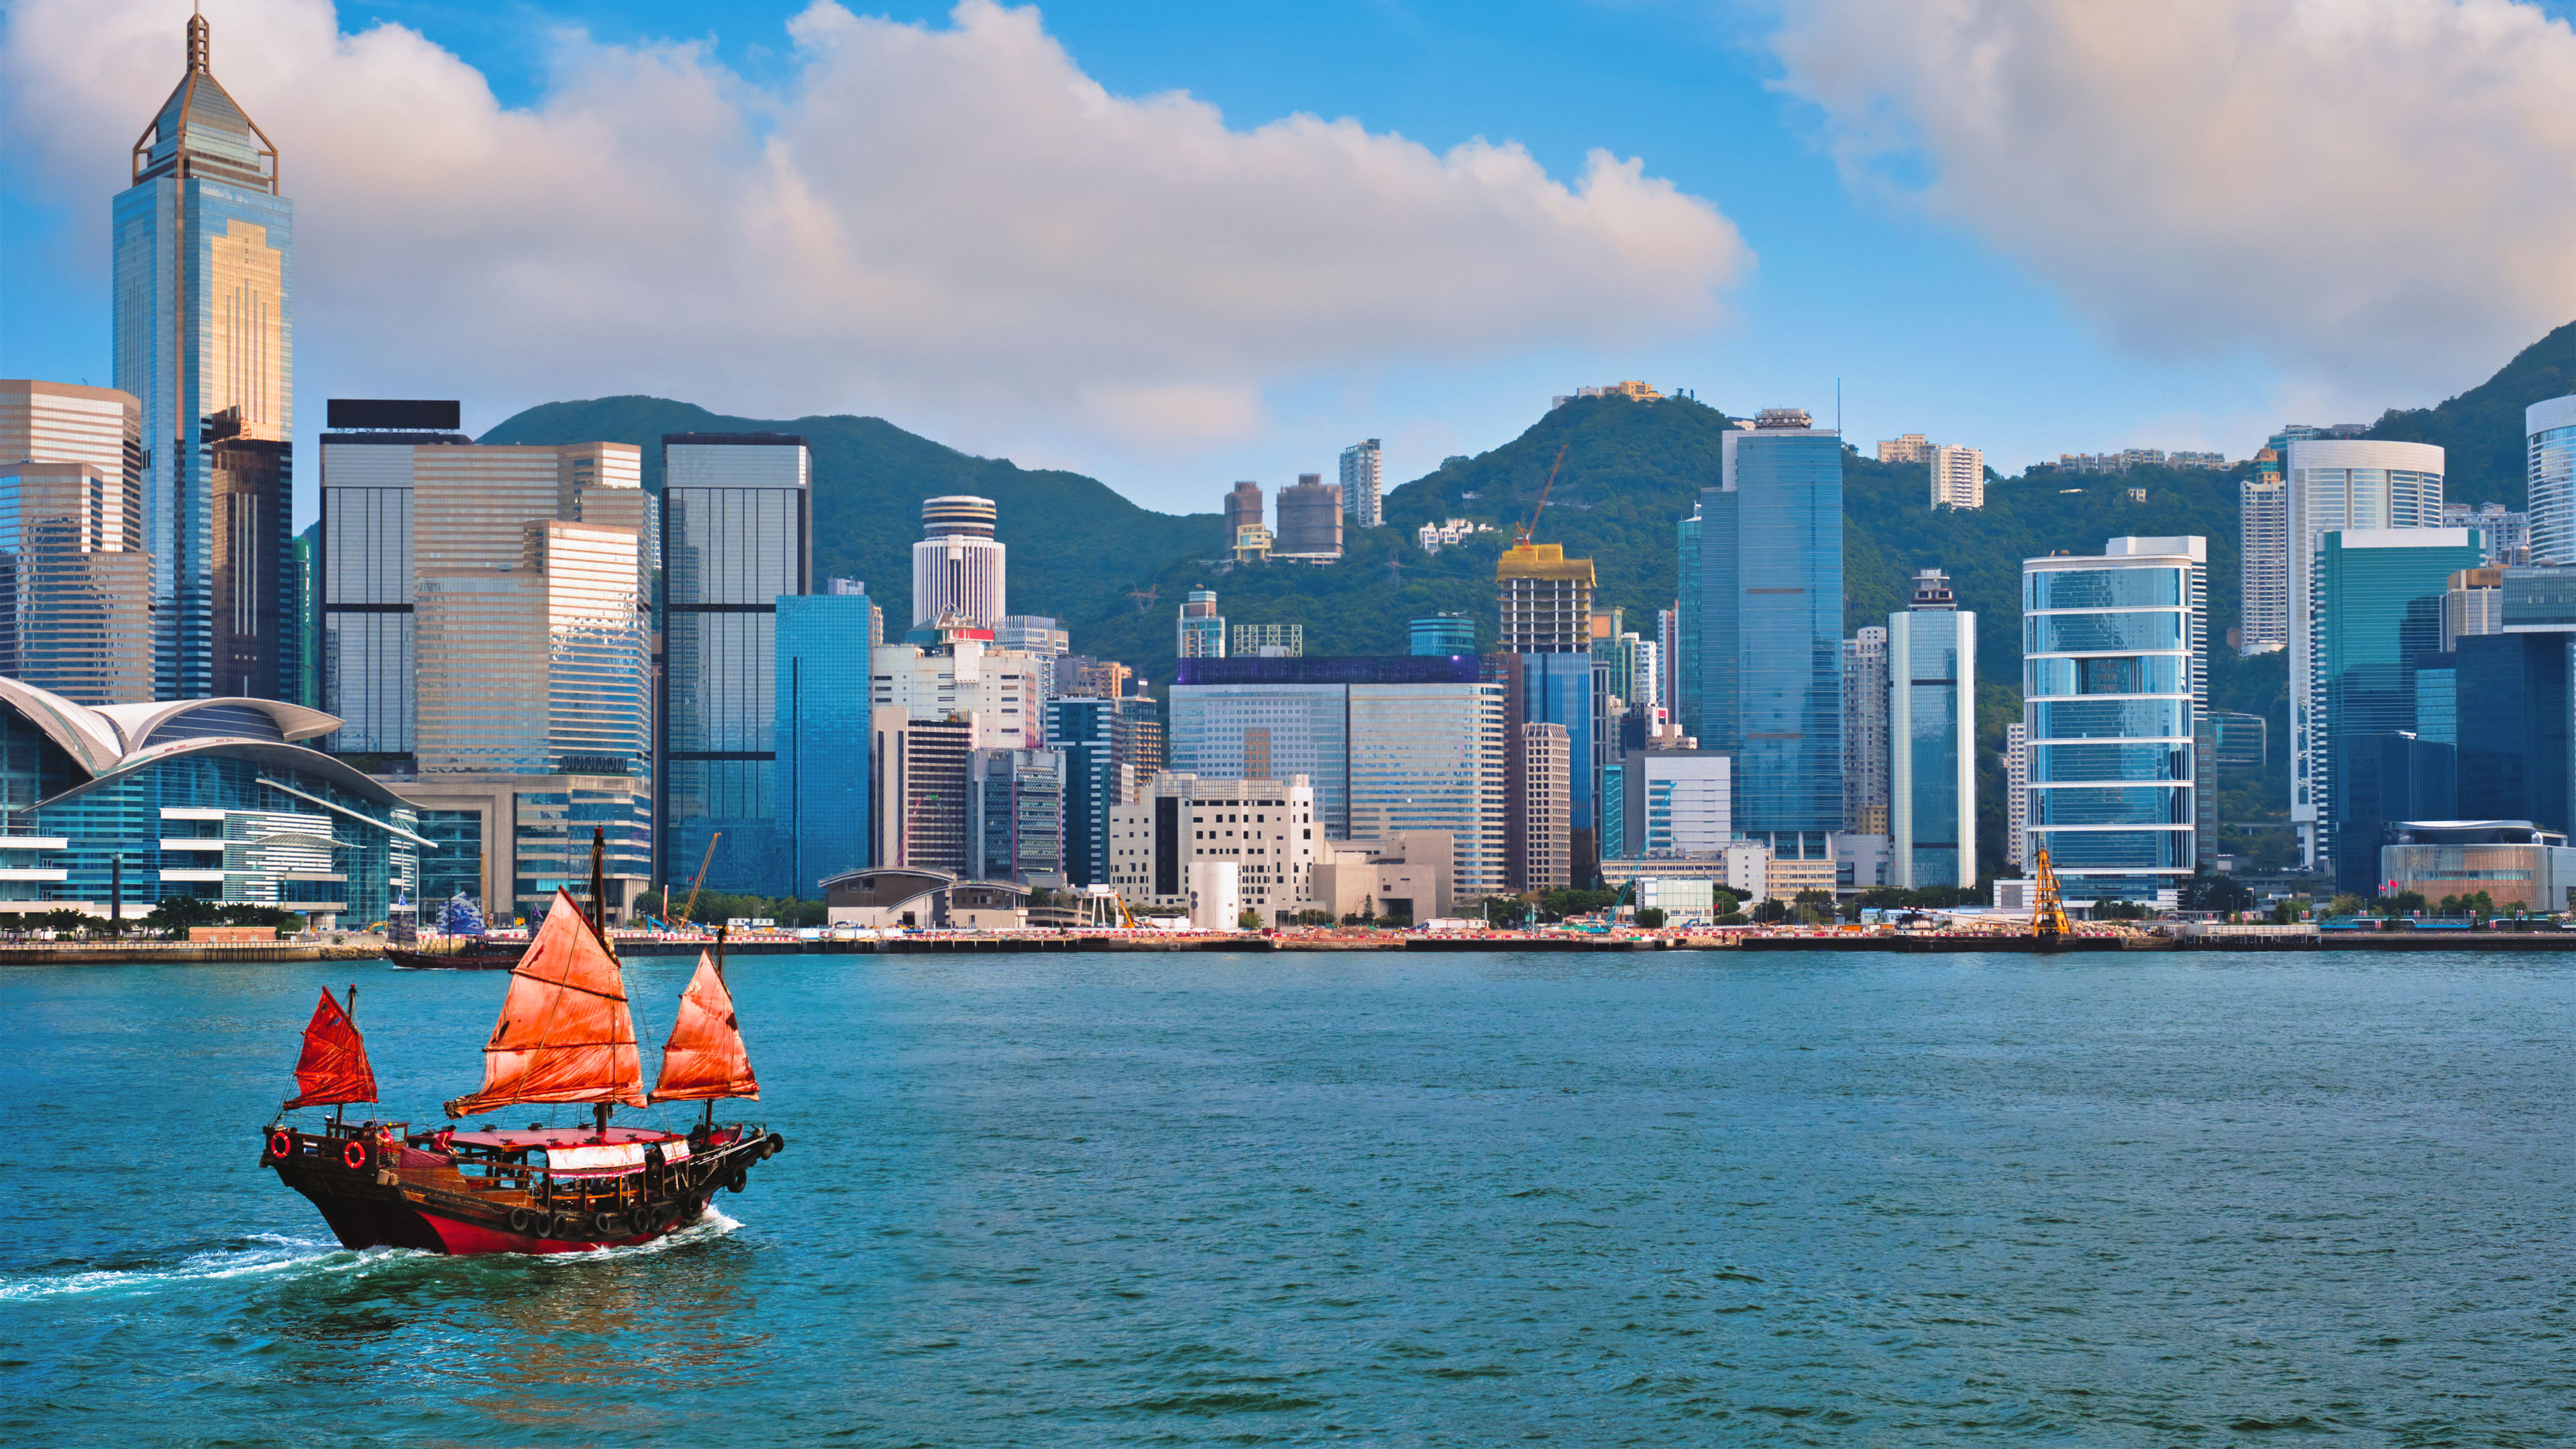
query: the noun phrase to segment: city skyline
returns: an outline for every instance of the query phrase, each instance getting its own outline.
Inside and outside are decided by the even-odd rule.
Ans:
[[[1390,481],[1502,440],[1570,376],[1641,375],[1751,409],[1793,397],[1816,407],[1842,382],[1843,425],[1854,438],[1924,430],[1982,447],[2006,474],[2033,460],[2130,444],[2246,453],[2278,417],[2358,417],[2434,401],[2475,381],[2482,365],[2576,312],[2576,298],[2516,294],[2511,257],[2429,256],[2314,232],[2297,246],[2305,284],[2244,296],[2293,246],[2277,229],[2188,225],[2213,199],[2282,173],[2326,216],[2358,203],[2308,195],[2333,168],[2232,164],[2103,195],[2041,150],[1967,134],[1922,75],[2006,24],[1999,6],[1869,24],[1870,0],[1688,18],[1662,7],[1562,16],[1424,8],[1403,24],[1354,6],[1304,16],[1298,37],[1256,17],[1198,18],[1182,40],[1129,11],[914,7],[880,22],[782,4],[733,8],[714,34],[676,6],[401,11],[295,0],[226,0],[211,15],[229,87],[289,156],[287,190],[347,246],[298,255],[299,339],[307,382],[341,395],[443,395],[471,357],[470,431],[536,402],[644,391],[748,416],[873,413],[968,450],[1089,472],[1154,508],[1173,509],[1218,475],[1284,483],[1364,433],[1385,438]],[[669,274],[660,255],[583,234],[543,168],[596,169],[559,142],[582,104],[603,105],[708,182],[740,191],[750,170],[738,141],[775,124],[828,210],[853,182],[852,160],[813,138],[826,118],[790,107],[771,123],[726,108],[852,67],[881,69],[911,55],[924,73],[888,100],[961,120],[941,171],[882,174],[899,192],[1011,160],[1031,112],[956,110],[976,77],[1010,66],[1035,94],[1097,94],[1136,125],[1127,148],[1086,141],[1102,187],[1189,233],[1231,178],[1145,187],[1154,149],[1196,137],[1261,186],[1263,148],[1334,147],[1393,169],[1393,211],[1300,197],[1397,247],[1381,276],[1325,246],[1306,279],[1327,323],[1358,287],[1495,265],[1546,302],[1462,334],[1456,308],[1329,336],[1178,305],[1191,258],[1163,256],[1150,308],[1115,330],[1222,339],[1209,367],[1128,366],[1137,338],[1111,344],[1112,387],[1075,396],[1049,349],[1103,279],[1083,266],[1034,291],[1007,254],[974,259],[1039,306],[1004,394],[988,337],[969,326],[927,360],[918,337],[777,338],[777,310],[740,295],[685,358],[631,344],[631,318],[455,303],[487,273],[457,240],[554,271],[582,244],[610,283],[583,296],[652,296]],[[0,40],[30,146],[0,197],[18,277],[43,272],[54,285],[0,289],[0,373],[108,382],[97,177],[165,86],[182,14],[162,5],[57,6],[15,6]],[[2301,17],[2217,5],[2148,45],[2096,44],[2129,22],[2037,4],[1986,83],[1999,102],[2060,105],[2070,137],[2188,118],[2115,114],[2138,100],[2036,97],[2052,66],[2135,67],[2238,26],[2292,75],[2339,63],[2386,73],[2395,36],[2328,34]],[[2413,82],[2382,92],[2347,143],[2261,105],[2242,116],[2249,159],[2298,143],[2349,148],[2410,120],[2429,139],[2396,158],[2415,170],[2482,141],[2481,205],[2555,162],[2504,123],[2526,85],[2459,117]],[[2477,73],[2576,65],[2576,39],[2547,11],[2513,3],[2482,33],[2446,0],[2401,6],[2454,64]],[[1459,241],[1422,220],[1450,197],[1556,197],[1585,220],[1572,231]],[[2101,264],[2142,244],[2166,247],[2210,295],[2148,316],[2102,290]],[[1568,294],[1567,240],[1624,250],[1630,292]],[[709,126],[655,137],[645,106],[709,96]],[[2351,332],[2408,291],[2452,301],[2401,327]],[[1828,74],[1814,37],[1834,25],[1869,40],[1845,74]],[[2203,55],[2198,82],[2225,95],[2278,80]],[[448,137],[452,154],[374,145],[402,104],[405,133]],[[1893,153],[1855,117],[1882,101],[1913,151]],[[870,234],[867,246],[905,266],[935,237]],[[520,324],[575,340],[530,350],[489,329]],[[432,186],[389,191],[380,162],[393,154]],[[1489,154],[1509,182],[1461,181],[1458,167]],[[1603,210],[1616,194],[1644,219],[1630,232]],[[875,360],[920,362],[895,386]],[[2525,247],[2499,226],[2476,245]],[[886,112],[840,117],[861,135]],[[1673,137],[1726,133],[1726,148]],[[409,213],[435,194],[446,216]]]

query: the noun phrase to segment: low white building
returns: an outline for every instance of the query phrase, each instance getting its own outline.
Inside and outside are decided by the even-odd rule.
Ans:
[[[1707,878],[1647,876],[1637,879],[1634,903],[1639,911],[1651,909],[1664,911],[1667,926],[1704,925],[1714,921],[1715,882]]]
[[[1110,811],[1109,882],[1135,909],[1189,907],[1196,882],[1191,868],[1203,861],[1229,861],[1237,867],[1235,913],[1249,907],[1270,924],[1288,922],[1309,905],[1321,830],[1314,820],[1313,792],[1307,776],[1295,774],[1285,781],[1204,778],[1188,773],[1158,772],[1131,803],[1113,805]],[[1228,929],[1236,923],[1234,912],[1223,918]]]

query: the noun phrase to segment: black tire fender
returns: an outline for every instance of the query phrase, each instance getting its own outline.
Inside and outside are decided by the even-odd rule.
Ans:
[[[724,1185],[727,1190],[740,1194],[747,1186],[747,1168],[737,1165]]]
[[[762,1154],[764,1158],[773,1157],[784,1150],[787,1141],[782,1134],[772,1132],[765,1137]]]
[[[507,1221],[510,1231],[521,1236],[537,1236],[547,1224],[546,1217],[529,1208],[521,1207],[510,1210]]]

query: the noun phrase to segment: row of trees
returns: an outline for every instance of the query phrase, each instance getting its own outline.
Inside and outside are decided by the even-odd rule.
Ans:
[[[305,916],[273,905],[246,903],[224,903],[183,896],[161,899],[148,914],[137,920],[117,920],[67,907],[15,917],[18,925],[65,935],[102,937],[147,936],[154,937],[183,935],[189,927],[214,925],[264,927],[300,932],[305,926]]]

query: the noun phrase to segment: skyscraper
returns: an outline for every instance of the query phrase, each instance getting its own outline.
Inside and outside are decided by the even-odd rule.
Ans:
[[[782,881],[799,898],[815,898],[821,879],[876,864],[869,855],[869,756],[871,721],[870,649],[864,647],[874,605],[863,593],[779,597],[776,604],[775,741]]]
[[[1236,545],[1240,529],[1246,526],[1262,526],[1265,521],[1265,507],[1263,491],[1257,482],[1249,480],[1237,481],[1223,500],[1224,544],[1230,548]]]
[[[2336,438],[2290,441],[2286,473],[2289,550],[2291,817],[2301,839],[2303,864],[2317,869],[2329,844],[2320,836],[2329,801],[2326,782],[2331,770],[2323,710],[2317,707],[2320,688],[2315,638],[2322,622],[2313,599],[2314,560],[2325,533],[2336,530],[2421,529],[2439,527],[2443,506],[2443,449],[2428,444]]]
[[[1922,456],[1929,465],[1930,507],[1937,508],[1976,509],[1983,506],[1985,489],[1982,450],[1970,447],[1938,444],[1926,447]]]
[[[1355,528],[1382,526],[1382,456],[1379,439],[1368,439],[1344,449],[1340,456],[1340,487],[1343,510]]]
[[[1416,655],[1462,655],[1475,653],[1476,631],[1474,619],[1461,611],[1410,620],[1408,625],[1409,653]]]
[[[1562,725],[1529,721],[1513,731],[1510,767],[1515,776],[1512,795],[1517,819],[1510,822],[1512,834],[1521,843],[1517,877],[1506,880],[1509,887],[1526,891],[1560,890],[1571,883],[1569,851],[1571,828],[1567,814],[1568,736]]]
[[[2535,402],[2525,408],[2525,422],[2530,564],[2542,566],[2576,564],[2576,394]]]
[[[1696,657],[1697,681],[1685,677],[1684,726],[1702,745],[1736,757],[1734,828],[1772,844],[1777,859],[1829,859],[1825,834],[1843,828],[1841,618],[1843,590],[1841,438],[1796,409],[1763,409],[1751,430],[1735,429],[1723,434],[1721,483],[1702,491],[1697,527],[1682,534],[1698,546],[1698,569],[1683,568],[1685,600],[1696,592],[1696,611],[1684,619],[1687,646]]]
[[[1006,615],[1006,547],[996,539],[997,509],[991,500],[966,494],[927,498],[922,505],[923,538],[912,545],[912,627],[953,619],[981,628],[992,628]]]
[[[1496,567],[1500,651],[1521,654],[1589,652],[1590,622],[1596,575],[1592,559],[1566,559],[1562,545],[1521,543],[1503,552]]]
[[[0,572],[0,673],[86,705],[149,701],[155,696],[151,558],[143,551],[141,415],[140,400],[121,390],[30,380],[0,380]]]
[[[1281,491],[1277,503],[1277,533],[1271,557],[1326,562],[1339,557],[1343,551],[1343,513],[1341,488],[1323,483],[1320,474],[1300,474],[1298,483]]]
[[[1843,644],[1844,744],[1843,784],[1845,832],[1886,837],[1890,832],[1889,630],[1867,625]]]
[[[414,752],[415,648],[414,520],[417,448],[471,445],[459,428],[460,406],[456,401],[330,399],[320,446],[321,549],[318,560],[320,708],[344,722],[325,744],[339,754],[408,757]],[[550,506],[528,517],[563,517]]]
[[[2113,537],[2100,557],[2056,555],[2023,560],[2024,681],[2027,770],[2026,841],[2047,850],[2070,900],[2156,900],[2191,876],[2201,855],[2199,790],[2206,705],[2206,539]]]
[[[2334,860],[2341,888],[2374,895],[2381,820],[2418,818],[2404,813],[2382,816],[2377,807],[2415,793],[2393,789],[2394,782],[2418,771],[2413,760],[2417,668],[2442,651],[2442,611],[2447,584],[2459,571],[2479,566],[2483,544],[2471,529],[2335,529],[2324,534],[2316,568],[2315,690],[2310,710],[2325,747],[2312,762],[2309,778],[2323,805],[2317,834],[2320,859]],[[2446,747],[2433,769],[2448,774],[2452,760]],[[2408,735],[2404,746],[2383,745],[2382,737]],[[2344,778],[2358,768],[2368,777]]]
[[[1111,807],[1124,801],[1118,786],[1115,755],[1117,702],[1107,698],[1065,697],[1051,700],[1045,706],[1047,747],[1062,759],[1063,789],[1063,869],[1070,884],[1079,887],[1109,880],[1108,833]]]
[[[1212,589],[1190,589],[1187,594],[1178,614],[1176,638],[1176,658],[1225,658],[1227,645],[1225,620],[1217,611],[1217,596]]]
[[[278,617],[288,577],[292,429],[291,204],[279,191],[277,150],[211,75],[208,22],[194,15],[186,26],[186,72],[133,148],[130,186],[113,203],[114,369],[117,386],[141,400],[144,551],[152,555],[156,692],[164,699],[194,698],[245,687],[273,697],[280,685]]]
[[[1908,889],[1973,886],[1977,881],[1975,783],[1975,613],[1959,610],[1945,574],[1926,568],[1916,576],[1910,609],[1889,616],[1886,651],[1889,684],[1887,712],[1894,884]]]
[[[2289,632],[2289,545],[2287,484],[2276,475],[2267,480],[2258,477],[2240,483],[2240,591],[2241,613],[2239,653],[2250,656],[2287,647]]]
[[[2006,726],[2004,757],[2006,793],[2005,829],[2005,852],[2007,861],[2013,866],[2026,868],[2028,863],[2025,839],[2027,820],[2027,796],[2029,753],[2027,724],[2016,720]]]
[[[693,872],[714,831],[725,833],[704,879],[712,888],[779,896],[811,887],[788,886],[776,788],[775,687],[777,600],[811,592],[810,453],[799,435],[762,434],[674,434],[663,437],[664,488],[661,500],[665,663],[661,717],[661,864],[668,873]]]

